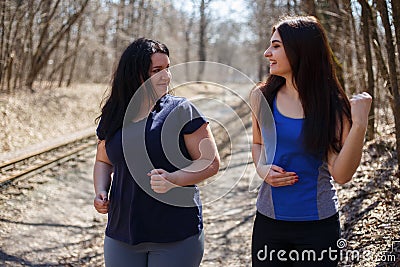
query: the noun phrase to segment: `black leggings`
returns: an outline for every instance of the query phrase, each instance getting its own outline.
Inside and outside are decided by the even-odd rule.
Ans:
[[[339,215],[337,214],[326,219],[315,221],[284,221],[272,219],[263,215],[257,211],[253,229],[252,244],[252,266],[255,267],[261,266],[276,267],[302,266],[307,267],[332,267],[337,266],[340,256],[340,252],[337,246],[337,241],[340,237],[340,230]]]

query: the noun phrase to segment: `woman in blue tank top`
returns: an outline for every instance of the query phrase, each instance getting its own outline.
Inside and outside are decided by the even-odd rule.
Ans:
[[[213,137],[206,118],[187,99],[167,94],[171,77],[169,51],[165,45],[153,40],[141,38],[129,45],[122,55],[113,77],[110,95],[103,106],[97,133],[99,140],[94,168],[95,208],[100,213],[109,213],[104,243],[105,266],[118,267],[134,266],[143,267],[147,266],[156,267],[162,266],[195,267],[200,265],[204,249],[202,210],[199,192],[196,184],[217,173],[219,166],[219,157]]]
[[[259,191],[257,201],[257,211],[253,229],[252,244],[252,266],[338,266],[339,252],[336,243],[340,236],[337,196],[333,181],[340,184],[350,181],[360,162],[364,138],[368,121],[368,115],[372,100],[369,94],[361,93],[348,100],[335,74],[334,59],[323,28],[315,17],[284,17],[273,28],[269,46],[263,55],[269,59],[270,74],[266,82],[258,86],[252,91],[250,99],[253,110],[253,143],[252,152],[258,175],[264,180]]]

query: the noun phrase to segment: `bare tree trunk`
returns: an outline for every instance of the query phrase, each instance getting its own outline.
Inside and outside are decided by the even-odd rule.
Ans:
[[[399,63],[400,61],[400,1],[396,0],[391,0],[393,16],[393,22],[395,31],[396,41],[396,42],[398,57]]]
[[[268,70],[268,69],[266,60],[263,55],[263,53],[268,46],[268,41],[267,41],[269,37],[265,26],[262,26],[266,23],[265,20],[265,16],[261,13],[264,13],[267,8],[271,9],[271,12],[274,12],[275,8],[275,7],[274,3],[268,6],[267,5],[265,1],[261,1],[257,7],[261,12],[257,14],[256,20],[258,40],[257,41],[257,51],[260,55],[257,55],[258,75],[259,82],[260,81],[264,80],[264,79],[267,74]]]
[[[146,5],[144,5],[144,13],[142,19],[142,23],[140,24],[144,25],[144,28],[142,30],[143,33],[142,34],[146,36],[151,35],[153,31],[153,23],[154,16],[152,6],[152,1],[146,1]]]
[[[68,88],[71,84],[73,79],[74,72],[76,65],[76,60],[79,54],[79,49],[81,37],[81,32],[83,21],[81,18],[78,24],[77,35],[75,43],[74,55],[73,56],[72,62],[70,67],[70,71],[68,77],[66,85]]]
[[[127,18],[128,20],[128,29],[134,31],[134,29],[132,29],[132,26],[135,22],[136,17],[135,14],[135,4],[136,0],[130,0],[129,2]],[[134,38],[137,36],[133,36]]]
[[[308,14],[306,15],[311,15],[317,17],[317,14],[315,2],[314,0],[303,0],[302,3],[303,1],[304,11]]]
[[[7,84],[7,92],[10,93],[13,91],[11,85],[11,80],[12,76],[13,68],[14,55],[10,55],[9,59],[8,60],[7,74],[6,78]]]
[[[92,69],[95,64],[96,58],[98,60],[102,58],[99,56],[103,54],[98,50],[100,49],[93,49],[87,54],[85,63],[84,61],[82,76],[90,80],[93,80]],[[98,37],[99,39],[102,35],[102,34],[106,35],[105,32],[107,31],[107,27],[106,23],[102,25],[98,25],[102,23],[98,22],[95,17],[91,17],[91,18],[90,22],[93,28],[93,29],[98,31]],[[98,72],[101,72],[101,66],[98,66]],[[96,6],[93,8],[98,9],[99,7],[100,6]],[[129,9],[133,11],[133,7]],[[95,55],[97,54],[98,56]]]
[[[144,0],[140,0],[139,5],[137,9],[137,14],[135,22],[136,28],[137,26],[136,33],[139,35],[137,36],[141,36],[143,34],[143,30],[142,26],[143,26],[141,22],[142,22],[142,19],[144,11],[144,5],[145,1]]]
[[[185,28],[185,45],[184,62],[190,62],[190,57],[191,39],[191,33],[193,25],[194,16],[194,12],[193,12]],[[185,71],[186,79],[189,80],[190,78],[190,73],[189,64],[185,64]]]
[[[5,58],[3,52],[4,43],[6,42],[4,29],[6,28],[5,21],[5,16],[6,10],[5,12],[6,6],[6,1],[0,1],[0,27],[2,30],[1,29],[0,42],[0,91],[2,91],[3,87],[2,87],[4,64]]]
[[[70,38],[71,32],[69,31],[68,30],[65,41],[64,54],[64,58],[61,64],[61,67],[59,80],[58,87],[61,87],[64,79],[66,66],[68,61],[68,58],[65,56],[68,55],[69,47]]]
[[[286,12],[289,14],[290,13],[292,8],[291,7],[291,2],[292,1],[288,0],[286,2]]]
[[[86,61],[85,67],[84,70],[84,77],[86,77],[91,80],[92,80],[93,76],[91,70],[91,68],[94,64],[96,56],[96,51],[92,51],[88,57]]]
[[[398,172],[400,172],[400,102],[399,91],[396,92],[398,93],[393,92],[395,96],[394,98],[394,102],[393,106],[396,111],[394,115],[395,116],[396,130],[397,152],[398,168]],[[391,0],[392,9],[393,15],[393,23],[395,28],[396,42],[397,49],[399,62],[400,62],[400,2],[397,0]],[[394,87],[393,90],[395,90]]]
[[[12,14],[9,18],[9,23],[8,27],[7,27],[2,30],[6,32],[5,42],[5,46],[3,55],[4,61],[5,62],[3,71],[5,80],[3,82],[3,86],[6,85],[6,87],[5,91],[9,93],[11,92],[11,86],[12,70],[12,66],[14,58],[14,55],[12,51],[12,46],[11,39],[13,28],[14,23],[15,25],[15,18],[17,14],[18,10],[17,6]],[[9,13],[11,13],[11,9],[10,5],[5,7],[9,9]]]
[[[372,34],[372,43],[374,48],[374,52],[378,65],[378,71],[383,79],[389,84],[387,86],[390,93],[392,90],[390,83],[390,78],[389,74],[381,48],[380,39],[378,35],[377,29],[376,16],[372,16],[373,12],[376,13],[376,11],[373,11],[371,7],[368,5],[365,6],[370,9],[371,18],[370,18]]]
[[[389,92],[392,92],[392,90],[390,82],[390,78],[389,74],[382,51],[382,47],[380,43],[380,39],[378,35],[377,28],[378,30],[377,23],[377,17],[378,15],[375,9],[374,11],[371,6],[367,4],[365,7],[369,9],[370,19],[369,17],[371,33],[372,41],[372,45],[374,50],[374,54],[378,65],[377,69],[379,77],[381,77],[385,82]],[[381,107],[387,109],[386,105],[387,101],[382,102],[380,99],[381,94],[379,93],[380,89],[384,89],[384,87],[378,85],[379,80],[378,78],[375,86],[376,90],[378,90],[375,94],[375,99],[372,105]],[[392,93],[388,93],[390,94],[385,94],[392,103],[393,99]],[[388,114],[388,112],[384,112],[384,114]],[[386,122],[388,121],[386,118]]]
[[[299,13],[300,11],[299,5],[302,5],[300,4],[299,4],[297,0],[293,0],[294,4],[293,6],[293,10],[295,14]],[[302,1],[300,0],[299,0],[300,2]]]
[[[34,17],[36,12],[34,6],[34,0],[29,0],[23,4],[20,16],[21,24],[21,33],[16,36],[16,40],[12,42],[14,48],[16,52],[16,60],[14,64],[16,68],[13,75],[14,77],[14,82],[12,88],[16,89],[19,88],[19,89],[23,87],[22,85],[24,82],[27,67],[26,67],[29,63],[31,53],[31,49],[33,41],[33,23]]]
[[[121,45],[120,42],[120,33],[123,31],[122,26],[123,28],[122,22],[123,24],[124,16],[125,2],[124,0],[120,0],[118,4],[117,2],[117,15],[115,25],[115,30],[114,41],[114,45],[113,43],[115,53],[114,57],[117,58],[120,52],[120,49],[119,49]]]
[[[387,55],[389,66],[390,81],[391,83],[393,96],[392,107],[395,121],[396,137],[396,149],[398,164],[398,170],[400,170],[400,100],[399,89],[397,79],[397,67],[396,60],[393,56],[395,52],[394,42],[389,18],[387,5],[386,0],[377,0],[377,8],[380,14],[385,31],[386,45]]]
[[[348,39],[351,40],[349,46],[343,49],[342,51],[344,54],[344,61],[346,64],[345,71],[347,74],[345,78],[347,82],[347,93],[353,94],[356,90],[357,85],[356,84],[356,80],[357,80],[354,69],[353,51],[354,51],[358,48],[354,44],[353,36],[354,36],[353,28],[351,24],[354,20],[352,9],[351,2],[350,0],[343,0],[344,10],[345,12],[344,19],[342,19],[342,23],[344,30],[344,32],[348,34]]]
[[[16,5],[15,10],[11,23],[16,26],[10,28],[9,40],[8,38],[7,40],[10,59],[9,57],[8,62],[7,87],[9,92],[15,91],[15,86],[18,79],[18,76],[13,73],[18,72],[18,68],[19,62],[18,58],[20,58],[23,52],[23,41],[21,35],[20,36],[21,25],[24,18],[25,14],[22,10],[23,6],[22,2],[17,2]]]
[[[107,63],[108,65],[107,52],[106,53],[105,49],[102,49],[98,57],[99,65],[101,74],[103,74],[104,75],[107,71]],[[107,31],[108,25],[110,21],[108,20],[106,20],[102,28],[103,30],[102,34],[99,36],[101,39],[100,41],[103,47],[107,47]],[[91,68],[91,66],[89,65],[87,65],[89,71]],[[98,80],[100,78],[96,76],[96,80]]]
[[[22,21],[25,15],[24,12],[20,12],[21,5],[18,4],[17,9],[17,13],[16,24],[12,39],[13,40],[9,40],[9,41],[11,45],[11,53],[12,61],[10,61],[9,71],[8,90],[11,92],[16,90],[16,85],[19,77],[13,73],[15,73],[19,71],[18,65],[19,66],[21,61],[17,60],[22,57],[23,51],[23,41],[21,36],[20,33]],[[12,80],[13,78],[13,82],[12,84]]]
[[[18,18],[18,20],[15,33],[12,42],[14,44],[14,48],[15,60],[13,66],[14,70],[13,79],[13,83],[11,89],[11,90],[16,91],[17,87],[17,85],[21,77],[17,73],[21,73],[21,67],[22,63],[21,59],[23,58],[24,52],[24,44],[25,40],[22,38],[22,34],[20,33],[22,29],[23,28],[19,25],[23,23],[23,19],[25,15],[24,13],[23,15]]]
[[[339,81],[344,89],[346,89],[345,86],[346,85],[344,77],[343,64],[342,66],[343,58],[340,58],[341,53],[342,54],[340,50],[342,46],[343,40],[341,37],[339,40],[338,36],[345,36],[346,33],[343,32],[342,25],[342,20],[340,8],[338,0],[332,0],[328,2],[328,12],[331,12],[327,15],[325,15],[325,21],[326,19],[325,25],[328,29],[330,42],[333,52],[334,56],[335,68],[337,75]]]
[[[259,39],[257,43],[257,52],[261,52],[260,53],[257,57],[258,73],[258,78],[261,82],[267,73],[267,70],[265,66],[267,66],[266,61],[262,54],[262,51],[264,48],[265,50],[267,45],[262,37],[262,32],[263,32],[260,28],[260,31],[258,32],[259,38],[258,36]]]
[[[209,0],[206,4],[205,0],[200,0],[200,10],[199,8],[200,13],[199,34],[199,41],[198,60],[201,61],[199,68],[197,80],[200,81],[202,80],[205,66],[204,61],[206,61],[206,31],[207,25],[206,16],[205,11],[206,13],[206,5],[210,2]]]
[[[362,13],[361,18],[362,24],[361,24],[363,35],[364,45],[366,60],[366,65],[365,65],[367,73],[367,85],[368,83],[367,91],[371,96],[375,97],[374,86],[374,75],[372,67],[373,63],[372,62],[372,58],[370,42],[370,19],[372,16],[370,13],[370,9],[365,6],[369,4],[364,0],[358,0],[362,7]],[[374,130],[375,120],[374,103],[372,103],[369,115],[369,122],[366,136],[367,140],[373,140],[375,132]]]
[[[392,91],[393,91],[390,81],[390,77],[388,69],[384,57],[382,50],[383,46],[381,46],[380,42],[381,38],[378,34],[377,20],[378,14],[377,10],[371,8],[371,12],[372,16],[371,20],[372,22],[372,34],[374,51],[378,67],[378,73],[381,78],[384,82],[384,86],[377,85],[376,88],[378,91],[380,87],[383,90],[387,89],[389,93],[384,94],[385,98],[383,101],[375,103],[375,106],[379,106],[383,108],[385,116],[384,115],[385,120],[382,124],[387,124],[389,120],[389,115],[388,109],[392,108],[391,105],[386,105],[388,102],[391,103],[393,102],[393,95]],[[376,95],[380,96],[379,91]]]
[[[342,36],[340,35],[343,34],[341,26],[342,26],[341,20],[342,21],[341,13],[339,5],[338,0],[331,0],[329,1],[328,2],[328,7],[323,10],[322,12],[326,11],[327,14],[323,13],[320,16],[324,23],[324,25],[327,30],[330,41],[330,43],[332,50],[335,51],[335,55],[339,52],[343,42],[342,38],[339,39],[338,36]]]
[[[268,19],[268,14],[271,13],[273,14],[275,12],[276,8],[274,3],[268,4],[267,1],[261,0],[253,0],[251,6],[252,16],[254,32],[256,33],[257,39],[255,43],[255,47],[257,55],[256,59],[257,65],[257,77],[259,81],[262,81],[267,73],[268,70],[265,58],[263,57],[263,53],[268,46],[269,38],[271,33],[270,31],[271,23]]]

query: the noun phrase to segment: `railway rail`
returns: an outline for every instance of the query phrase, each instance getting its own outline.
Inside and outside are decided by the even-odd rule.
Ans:
[[[89,149],[93,149],[96,143],[96,139],[93,133],[86,133],[67,141],[46,147],[2,162],[0,162],[0,185],[4,185],[9,183],[18,178],[40,172],[50,168],[56,164],[69,160]]]

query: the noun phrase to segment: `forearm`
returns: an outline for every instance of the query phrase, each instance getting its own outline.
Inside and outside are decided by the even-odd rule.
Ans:
[[[182,186],[193,185],[198,183],[214,175],[218,172],[219,168],[219,159],[215,158],[214,160],[202,159],[195,160],[187,167],[180,170],[174,172],[169,175],[171,175],[169,181],[178,186]]]
[[[94,165],[93,178],[95,194],[97,195],[99,192],[104,191],[108,192],[111,184],[111,175],[113,171],[113,167],[110,165],[106,163],[100,161],[96,161]]]
[[[331,170],[331,174],[336,182],[340,184],[344,184],[351,180],[359,165],[361,160],[364,138],[366,130],[366,126],[353,125],[340,152],[335,160]]]
[[[257,174],[258,174],[260,178],[264,179],[267,176],[269,169],[266,163],[265,157],[262,152],[264,148],[262,144],[253,144],[252,147],[252,155],[253,161],[255,165]]]

